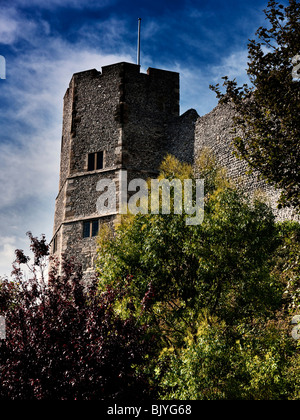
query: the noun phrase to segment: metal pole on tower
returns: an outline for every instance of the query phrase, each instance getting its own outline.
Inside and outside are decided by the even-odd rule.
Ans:
[[[140,65],[140,49],[141,33],[141,18],[138,18],[138,38],[137,55],[137,65]]]

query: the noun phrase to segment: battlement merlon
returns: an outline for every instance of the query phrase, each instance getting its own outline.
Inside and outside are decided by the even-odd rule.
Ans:
[[[100,71],[93,69],[75,73],[73,75],[65,95],[64,99],[67,99],[70,93],[76,85],[88,80],[98,79],[100,81],[105,83],[111,80],[115,82],[119,79],[119,86],[121,95],[120,102],[125,101],[124,95],[125,91],[124,86],[126,86],[126,91],[134,85],[139,86],[145,94],[145,86],[148,96],[151,92],[151,97],[159,98],[160,102],[165,104],[169,103],[169,106],[158,107],[159,111],[169,113],[174,116],[179,116],[180,89],[179,82],[180,77],[179,73],[167,70],[163,70],[149,67],[146,73],[140,73],[140,66],[132,63],[124,62],[119,63],[103,66]]]

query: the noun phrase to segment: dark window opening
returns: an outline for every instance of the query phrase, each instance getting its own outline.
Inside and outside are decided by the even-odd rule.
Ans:
[[[88,171],[91,171],[99,169],[103,169],[103,151],[99,152],[97,152],[88,154]]]
[[[98,233],[99,228],[99,224],[98,220],[94,221],[92,223],[92,229],[91,227],[92,233],[92,237],[96,236]]]
[[[99,220],[94,220],[92,221],[85,221],[83,224],[83,238],[86,238],[93,237],[97,236],[99,229]]]
[[[85,238],[90,237],[90,222],[84,222],[83,229],[83,237]]]
[[[95,158],[94,153],[92,153],[88,155],[88,171],[91,171],[95,169]]]
[[[99,152],[97,154],[97,168],[95,169],[103,169],[103,151]]]
[[[54,254],[57,250],[57,237],[56,235],[53,239],[53,252]]]

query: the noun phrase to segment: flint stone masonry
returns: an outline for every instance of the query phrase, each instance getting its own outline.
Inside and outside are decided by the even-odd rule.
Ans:
[[[180,116],[179,107],[179,73],[150,68],[146,74],[140,73],[140,66],[128,63],[118,63],[103,67],[101,72],[94,69],[74,74],[64,97],[64,101],[59,188],[56,202],[51,253],[59,258],[63,254],[74,257],[82,264],[85,274],[92,270],[97,248],[96,237],[83,238],[83,225],[85,221],[99,220],[101,224],[106,224],[113,230],[117,217],[116,213],[102,215],[97,212],[96,203],[100,194],[95,187],[100,179],[113,179],[117,187],[117,205],[118,203],[118,187],[120,170],[127,170],[129,183],[134,178],[152,178],[157,176],[161,162],[168,152],[182,161],[194,164],[198,155],[204,147],[211,148],[220,164],[227,168],[228,174],[234,181],[244,179],[243,187],[251,194],[257,189],[265,191],[275,210],[279,193],[258,178],[256,174],[250,176],[245,174],[247,167],[246,163],[237,159],[232,152],[233,124],[234,108],[230,105],[219,105],[205,116],[200,117],[196,110],[191,109]],[[103,152],[103,169],[88,170],[88,154]],[[298,220],[291,210],[277,211],[278,220],[293,219]]]
[[[128,63],[117,63],[118,64],[103,67],[101,72],[94,69],[74,74],[64,97],[64,102],[61,155],[59,190],[56,202],[52,248],[52,254],[59,256],[63,254],[77,257],[82,264],[84,271],[89,270],[96,251],[96,238],[83,238],[83,221],[100,219],[100,223],[108,223],[112,228],[117,214],[105,215],[98,215],[96,205],[99,194],[95,188],[100,179],[113,179],[118,187],[119,170],[128,170],[128,179],[156,177],[162,160],[168,150],[168,136],[169,126],[179,115],[179,73],[148,68],[147,74],[140,73],[140,66]],[[103,152],[103,168],[88,172],[88,154]]]
[[[292,208],[284,208],[279,210],[277,207],[280,191],[275,189],[272,185],[268,184],[260,178],[258,172],[254,172],[250,175],[248,174],[249,168],[247,164],[244,160],[239,159],[234,155],[232,143],[234,137],[243,134],[238,131],[234,132],[234,123],[233,119],[236,113],[232,104],[220,104],[209,113],[197,119],[195,126],[194,156],[198,155],[204,147],[208,147],[216,157],[219,164],[226,168],[228,176],[247,193],[252,196],[254,192],[258,192],[262,194],[267,202],[272,206],[277,221],[292,220],[300,222],[299,217]]]

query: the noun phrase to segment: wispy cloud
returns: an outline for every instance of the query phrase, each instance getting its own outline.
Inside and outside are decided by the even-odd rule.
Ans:
[[[135,52],[135,46],[131,47],[128,39],[131,34],[132,36],[132,28],[128,28],[128,23],[125,19],[113,17],[108,17],[105,21],[95,22],[91,31],[89,22],[84,23],[77,31],[77,35],[80,39],[78,43],[82,44],[84,49],[88,45],[93,46],[98,49],[104,51],[108,48],[111,50],[119,51],[119,54],[125,53],[127,56]]]
[[[20,39],[28,40],[29,39],[34,40],[37,34],[37,30],[39,27],[45,29],[45,23],[41,20],[39,22],[32,19],[27,16],[19,10],[14,6],[9,5],[7,6],[0,6],[0,44],[11,45],[18,41]]]
[[[227,57],[220,57],[220,61],[213,65],[206,65],[201,67],[193,65],[186,65],[181,62],[173,63],[171,69],[168,63],[163,67],[180,73],[181,99],[181,113],[185,112],[188,108],[194,108],[201,116],[212,110],[218,103],[215,93],[210,90],[209,86],[215,84],[223,82],[222,77],[227,76],[231,79],[236,79],[239,85],[250,82],[246,71],[247,65],[247,50],[241,50],[233,53]]]
[[[11,271],[12,271],[11,265],[7,264],[7,261],[11,261],[11,263],[13,262],[14,250],[15,250],[17,246],[16,237],[12,236],[0,236],[0,278],[5,276],[9,276]]]
[[[7,79],[1,87],[0,124],[3,128],[1,132],[0,145],[1,164],[0,169],[0,220],[1,226],[0,273],[10,273],[11,263],[14,258],[14,249],[26,243],[25,233],[30,229],[34,235],[46,234],[48,240],[51,240],[54,211],[54,205],[58,187],[59,163],[63,97],[73,73],[93,68],[101,69],[102,66],[120,61],[131,61],[131,57],[124,54],[106,54],[82,44],[71,44],[58,37],[49,37],[45,36],[39,39],[39,48],[35,43],[35,47],[10,57],[7,70]],[[22,35],[18,32],[25,23],[25,18],[17,30],[11,22],[10,36],[7,28],[7,42],[12,42]],[[36,35],[33,30],[28,36],[28,40]],[[36,23],[36,33],[40,33],[39,23]]]
[[[239,85],[246,83],[250,84],[249,83],[249,78],[247,74],[248,49],[243,49],[232,52],[228,57],[220,57],[220,62],[211,67],[211,83],[220,83],[221,85],[222,80],[220,79],[224,76],[228,76],[230,80],[231,79],[236,79]]]
[[[0,35],[1,43],[6,44],[10,44],[14,42],[16,37],[18,24],[16,19],[15,18],[15,17],[11,11],[10,12],[6,11],[5,15],[3,12],[3,8],[1,8],[0,11]]]
[[[219,65],[214,66],[214,72],[217,73],[225,72],[230,78],[238,76],[245,75],[246,74],[248,54],[248,50],[239,50],[241,51],[236,51],[231,54],[227,57],[222,57]]]

